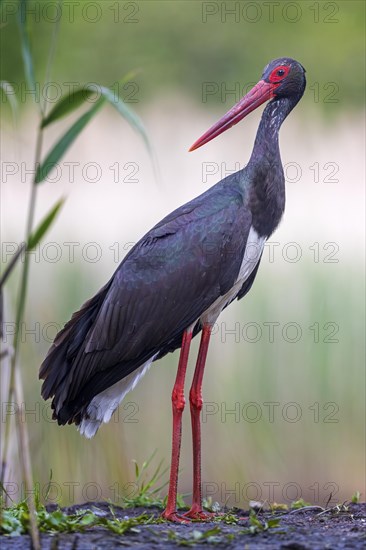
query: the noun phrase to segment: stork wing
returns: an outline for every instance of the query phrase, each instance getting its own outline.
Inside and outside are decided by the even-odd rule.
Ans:
[[[220,296],[225,294],[232,286],[239,272],[251,223],[251,213],[243,206],[243,196],[239,190],[217,186],[175,211],[156,226],[137,243],[118,268],[109,284],[104,298],[82,344],[67,366],[67,373],[63,373],[63,401],[70,403],[76,400],[86,402],[94,396],[124,377],[157,354],[161,356],[172,350],[172,346],[188,327],[196,323],[203,312]],[[69,347],[73,348],[72,329],[69,335]],[[50,387],[46,393],[49,397],[55,394]]]

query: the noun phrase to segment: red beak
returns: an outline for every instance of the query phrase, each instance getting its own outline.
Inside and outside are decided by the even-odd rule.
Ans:
[[[236,124],[251,112],[268,100],[274,97],[274,91],[279,84],[268,83],[261,79],[250,91],[215,124],[192,145],[189,151],[192,151],[207,143],[231,127]]]

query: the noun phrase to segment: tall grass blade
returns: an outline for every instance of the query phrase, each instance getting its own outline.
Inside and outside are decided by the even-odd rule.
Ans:
[[[63,136],[57,143],[49,153],[43,163],[38,168],[36,173],[35,182],[37,184],[45,180],[47,176],[53,168],[55,166],[88,123],[99,110],[105,101],[101,98],[92,108],[81,116]]]
[[[26,81],[29,89],[34,91],[36,88],[34,70],[32,57],[30,49],[29,39],[27,27],[27,0],[20,0],[19,5],[18,19],[18,23],[20,31],[21,41],[21,48],[25,74]]]
[[[65,199],[60,199],[54,206],[40,223],[36,229],[32,233],[29,237],[27,247],[27,251],[30,251],[35,248],[38,243],[39,243],[50,227],[55,219],[59,211],[63,204]]]
[[[81,106],[84,102],[89,100],[92,96],[96,94],[95,90],[87,87],[82,88],[77,90],[68,95],[61,98],[56,104],[49,114],[43,121],[41,127],[43,128],[65,116],[69,114]]]

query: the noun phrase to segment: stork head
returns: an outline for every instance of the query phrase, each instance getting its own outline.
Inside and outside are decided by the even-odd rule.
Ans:
[[[231,127],[236,124],[251,112],[268,100],[274,101],[286,97],[292,99],[295,105],[304,93],[306,83],[305,74],[305,70],[300,63],[293,59],[284,57],[271,61],[265,68],[263,72],[262,77],[256,85],[233,107],[215,124],[192,145],[189,151],[192,151],[207,143]]]

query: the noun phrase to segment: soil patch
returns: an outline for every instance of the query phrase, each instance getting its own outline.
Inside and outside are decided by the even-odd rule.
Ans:
[[[278,518],[279,522],[277,526],[252,534],[248,532],[251,526],[248,511],[235,510],[235,516],[241,518],[237,524],[228,524],[223,520],[201,523],[193,522],[187,525],[164,523],[138,525],[120,535],[99,527],[87,528],[84,532],[73,533],[41,534],[42,550],[108,550],[118,548],[132,548],[136,550],[171,549],[181,546],[202,546],[208,548],[223,548],[231,550],[247,549],[254,550],[271,549],[306,550],[366,548],[366,503],[352,504],[321,514],[319,509],[315,507],[288,512],[275,513],[265,512],[258,514],[258,519],[263,526],[269,521]],[[157,520],[161,514],[157,508],[134,508],[130,509],[114,507],[115,517],[122,520],[136,517],[145,514]],[[0,537],[0,546],[2,550],[22,550],[31,549],[30,536]],[[62,509],[68,514],[74,513],[78,510],[91,510],[95,513],[107,518],[113,519],[108,503],[89,503]]]

